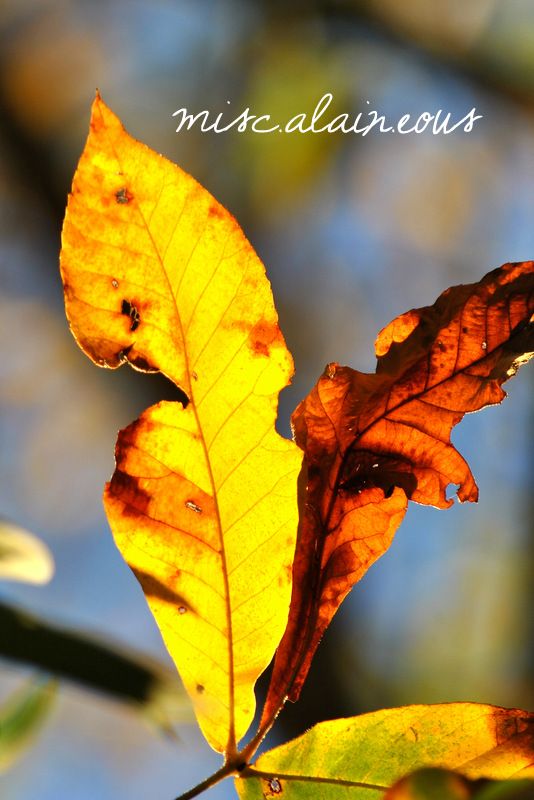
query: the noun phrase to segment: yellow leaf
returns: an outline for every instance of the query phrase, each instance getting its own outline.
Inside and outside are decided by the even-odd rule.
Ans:
[[[68,319],[80,347],[99,365],[114,368],[126,362],[143,371],[161,370],[182,392],[183,402],[160,402],[119,434],[116,450],[116,470],[105,491],[105,507],[117,546],[139,579],[169,651],[189,692],[203,733],[214,748],[231,754],[252,720],[255,709],[253,685],[270,660],[286,625],[297,522],[296,481],[302,455],[295,445],[279,436],[274,429],[279,392],[291,380],[292,360],[281,334],[265,270],[233,217],[188,174],[127,135],[120,122],[97,95],[93,108],[90,133],[75,176],[64,224],[61,263]]]

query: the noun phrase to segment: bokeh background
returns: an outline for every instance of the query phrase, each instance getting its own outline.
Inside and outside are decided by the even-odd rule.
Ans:
[[[373,371],[373,341],[378,330],[401,311],[431,303],[447,285],[475,280],[502,262],[534,258],[534,4],[528,0],[429,3],[424,0],[321,0],[289,3],[246,0],[93,0],[3,0],[0,16],[0,515],[28,528],[49,545],[57,564],[54,580],[43,588],[0,580],[0,602],[28,609],[44,621],[102,637],[113,646],[133,649],[171,666],[138,586],[114,548],[101,505],[101,487],[112,471],[115,433],[169,389],[159,380],[130,371],[97,370],[76,347],[65,323],[58,269],[59,235],[67,191],[87,133],[89,110],[96,86],[130,132],[192,173],[237,217],[268,269],[286,338],[296,360],[296,379],[282,397],[279,428],[288,435],[290,414],[330,359]],[[355,588],[326,635],[299,704],[281,715],[277,736],[283,740],[321,719],[408,703],[467,699],[528,708],[534,706],[532,403],[533,372],[527,368],[508,386],[510,397],[501,405],[465,419],[453,436],[479,480],[479,507],[457,506],[446,512],[412,506],[390,550]],[[170,800],[220,764],[192,724],[177,725],[175,740],[131,707],[63,682],[53,713],[37,741],[0,780],[2,800]],[[458,120],[474,106],[484,116],[471,133],[400,135],[202,134],[198,128],[176,134],[172,113],[179,108],[241,111],[245,107],[283,120],[314,107],[326,90],[334,93],[336,113],[376,109],[392,119],[442,108]],[[35,670],[0,658],[0,701]],[[235,796],[231,783],[210,790],[213,799]]]

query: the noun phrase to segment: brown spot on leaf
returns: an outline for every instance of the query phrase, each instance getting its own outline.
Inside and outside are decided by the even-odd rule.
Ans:
[[[248,343],[254,355],[270,357],[270,345],[281,335],[277,324],[270,323],[266,321],[261,321],[252,328],[249,335]]]
[[[111,281],[111,284],[114,289],[118,289],[119,285],[119,283],[117,279],[113,278]]]
[[[196,688],[196,692],[199,694],[203,694],[205,690],[205,687],[201,684],[197,684]]]
[[[122,470],[118,466],[113,475],[108,485],[108,491],[125,504],[124,514],[130,516],[142,516],[146,515],[151,499],[150,494],[140,486],[139,478],[130,475]],[[119,466],[124,461],[125,451],[120,435],[116,447],[116,461]]]
[[[213,218],[223,219],[227,216],[227,212],[218,204],[212,204],[209,208],[208,213],[208,217]]]
[[[494,718],[495,730],[495,738],[498,745],[507,745],[507,749],[512,749],[517,752],[517,755],[528,756],[531,754],[534,748],[534,713],[503,711],[498,710],[495,714]]]
[[[126,187],[123,187],[118,190],[115,193],[116,202],[119,204],[126,204],[130,203],[133,199],[133,195],[131,193]]]
[[[139,327],[140,321],[140,316],[138,308],[134,304],[127,300],[123,298],[121,306],[121,314],[125,315],[130,317],[131,322],[130,327],[130,331],[133,332]]]
[[[200,514],[202,513],[202,508],[192,500],[187,500],[185,503],[185,507],[190,510],[194,511],[195,513]]]
[[[141,356],[136,354],[128,359],[132,367],[139,371],[147,373],[154,373],[159,372],[158,368],[151,365],[145,358]]]
[[[409,499],[417,487],[417,479],[413,472],[413,465],[406,459],[382,453],[375,453],[363,450],[354,450],[349,453],[342,474],[340,485],[340,490],[353,494],[360,494],[363,490],[377,487],[382,489],[386,498],[390,498],[396,485],[402,489]]]

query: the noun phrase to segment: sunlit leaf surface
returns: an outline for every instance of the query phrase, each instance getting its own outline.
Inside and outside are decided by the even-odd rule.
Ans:
[[[263,754],[245,776],[235,781],[240,800],[256,800],[277,797],[287,800],[339,800],[344,797],[353,800],[383,800],[385,792],[397,781],[407,774],[421,767],[440,767],[456,771],[470,779],[534,778],[534,715],[524,711],[467,703],[453,703],[382,710],[357,717],[319,723],[299,738]]]
[[[140,581],[164,639],[192,699],[203,732],[214,749],[232,751],[255,715],[254,682],[269,662],[286,625],[297,520],[296,481],[302,455],[295,445],[279,436],[274,429],[279,391],[289,382],[293,362],[281,335],[265,270],[232,216],[185,172],[130,137],[98,96],[93,107],[90,134],[75,176],[64,225],[61,263],[68,319],[78,343],[97,365],[114,368],[128,362],[140,371],[161,371],[179,387],[181,402],[160,402],[119,434],[116,450],[116,470],[105,492],[106,511],[118,547]]]
[[[453,502],[446,494],[448,485],[455,484],[459,501],[477,501],[478,490],[469,466],[450,441],[451,430],[465,414],[501,401],[506,395],[501,386],[531,357],[534,346],[534,261],[506,265],[489,273],[478,283],[453,287],[444,292],[433,306],[409,311],[391,322],[379,335],[376,342],[377,365],[376,374],[363,374],[349,367],[330,364],[306,399],[298,406],[292,418],[296,440],[305,452],[305,472],[300,500],[301,518],[294,567],[293,592],[288,627],[278,650],[263,718],[267,722],[287,696],[297,699],[317,645],[344,597],[377,558],[387,550],[410,500],[447,509]]]

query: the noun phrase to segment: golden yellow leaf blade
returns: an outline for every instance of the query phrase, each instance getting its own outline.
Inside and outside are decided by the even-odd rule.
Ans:
[[[279,392],[290,380],[293,362],[282,337],[264,268],[232,216],[187,174],[128,135],[117,118],[97,96],[93,109],[90,134],[75,176],[64,225],[61,262],[68,318],[80,346],[98,365],[116,367],[127,361],[139,369],[163,371],[189,398],[185,409],[179,403],[159,403],[118,435],[117,468],[105,494],[106,510],[118,548],[139,578],[170,653],[180,671],[205,736],[215,749],[232,751],[254,717],[254,683],[271,658],[286,625],[297,520],[296,481],[302,455],[295,445],[279,436],[274,429]]]

